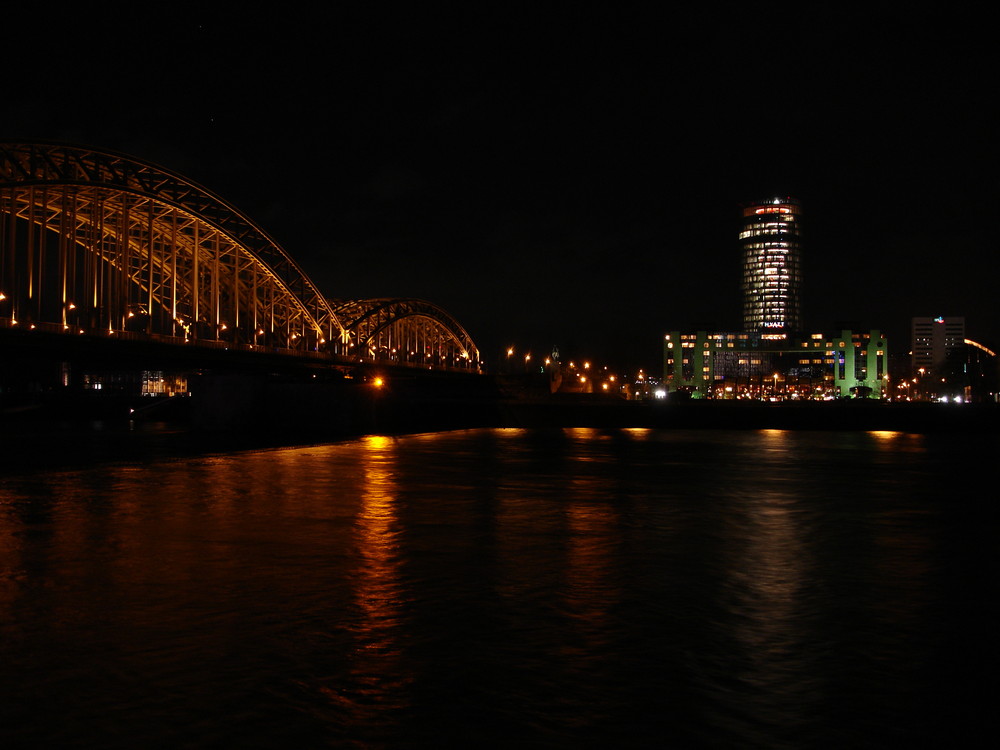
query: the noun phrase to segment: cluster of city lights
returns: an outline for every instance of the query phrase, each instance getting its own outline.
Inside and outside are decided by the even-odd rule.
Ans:
[[[508,373],[519,372],[555,375],[561,376],[560,391],[567,392],[608,394],[630,399],[665,398],[666,392],[660,387],[659,380],[652,378],[641,368],[632,376],[625,375],[606,365],[598,365],[588,359],[561,361],[556,352],[542,357],[537,357],[530,351],[520,352],[517,346],[511,345],[506,350],[506,358],[503,369]]]

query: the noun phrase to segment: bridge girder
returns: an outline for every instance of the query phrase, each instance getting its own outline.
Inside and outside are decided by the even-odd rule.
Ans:
[[[103,329],[112,332],[135,331],[196,341],[220,341],[304,351],[335,350],[335,343],[343,339],[346,331],[324,297],[296,263],[262,229],[222,199],[178,175],[120,154],[48,143],[0,144],[0,316],[9,322],[84,331]]]
[[[211,192],[177,174],[122,154],[55,143],[0,143],[0,325],[38,327],[51,332],[121,334],[209,346],[260,347],[284,353],[479,371],[479,354],[469,334],[444,309],[424,300],[392,298],[332,302],[323,296],[294,260],[255,223]]]
[[[469,367],[478,366],[479,353],[471,337],[454,317],[438,306],[424,300],[409,298],[377,298],[362,300],[341,300],[332,302],[333,309],[345,326],[347,346],[367,358],[425,366]]]

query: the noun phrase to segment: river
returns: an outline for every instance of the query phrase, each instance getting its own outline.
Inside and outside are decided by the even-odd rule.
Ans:
[[[996,731],[994,692],[978,681],[996,682],[997,640],[989,614],[998,575],[997,436],[755,430],[559,429],[480,429],[396,437],[372,436],[330,444],[184,455],[176,452],[89,456],[86,465],[39,466],[7,458],[0,483],[0,747],[770,747],[976,746],[976,730]]]

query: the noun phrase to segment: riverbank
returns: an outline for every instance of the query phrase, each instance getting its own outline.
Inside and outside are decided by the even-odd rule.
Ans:
[[[141,431],[155,424],[162,431],[209,437],[222,442],[322,442],[369,434],[404,434],[484,427],[519,428],[595,427],[600,428],[852,430],[880,430],[910,432],[995,432],[1000,430],[1000,404],[887,403],[868,401],[793,402],[624,400],[589,394],[560,394],[514,398],[495,390],[485,378],[456,389],[454,382],[400,383],[381,388],[357,381],[319,384],[216,379],[206,384],[193,396],[146,398],[94,393],[53,393],[15,400],[0,398],[0,428],[8,441],[24,433],[84,430]]]
[[[85,466],[100,462],[142,463],[147,460],[342,441],[373,434],[399,435],[479,428],[561,429],[566,428],[696,430],[887,431],[920,434],[995,434],[1000,431],[1000,409],[997,405],[897,404],[854,402],[766,403],[697,401],[676,403],[554,397],[534,400],[502,400],[485,397],[455,398],[442,394],[403,398],[398,394],[363,391],[343,402],[339,418],[329,416],[338,409],[336,402],[319,403],[305,397],[280,401],[286,408],[257,411],[258,419],[218,420],[216,415],[197,415],[197,403],[189,398],[162,403],[162,407],[131,413],[127,402],[112,399],[79,405],[76,410],[56,409],[53,404],[27,409],[6,409],[0,419],[0,469],[8,473],[33,472],[56,466]]]
[[[991,404],[887,403],[861,401],[809,402],[694,401],[675,403],[660,401],[618,401],[553,398],[544,400],[505,403],[502,408],[504,426],[529,427],[639,427],[674,429],[754,429],[895,431],[920,433],[927,432],[995,432],[1000,430],[1000,406]]]

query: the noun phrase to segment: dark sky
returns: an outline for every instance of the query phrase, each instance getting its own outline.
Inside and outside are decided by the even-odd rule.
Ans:
[[[738,329],[740,325],[738,226],[741,202],[774,195],[797,196],[805,211],[805,318],[810,329],[847,319],[889,331],[891,351],[906,351],[910,316],[965,314],[970,337],[1000,345],[996,302],[997,240],[987,235],[998,205],[996,55],[986,19],[910,9],[904,17],[769,8],[706,4],[700,10],[639,12],[602,5],[530,5],[398,7],[374,3],[327,11],[279,10],[231,16],[221,9],[158,4],[120,16],[90,7],[75,18],[11,12],[5,25],[1,139],[54,139],[125,152],[179,172],[233,203],[270,233],[330,297],[411,296],[446,307],[469,330],[490,362],[510,343],[542,350],[557,343],[565,353],[660,371],[662,332],[671,329]]]

